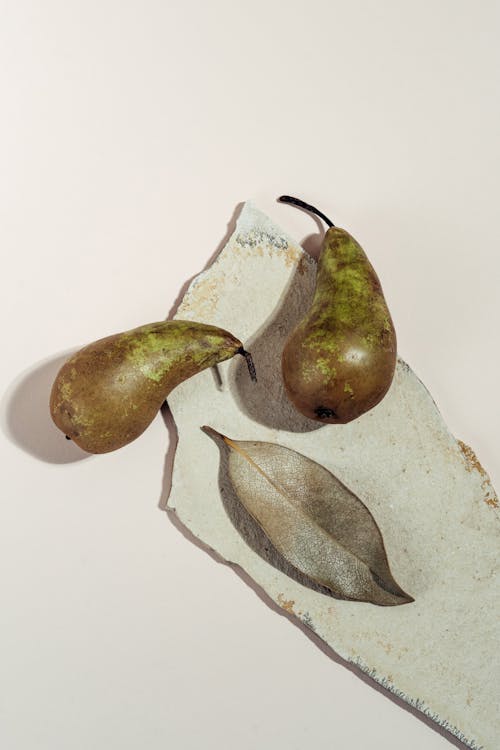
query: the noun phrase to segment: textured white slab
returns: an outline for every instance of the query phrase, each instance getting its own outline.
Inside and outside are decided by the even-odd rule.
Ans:
[[[259,383],[251,383],[244,362],[234,360],[221,366],[222,387],[209,370],[180,385],[168,398],[179,433],[169,506],[197,537],[228,561],[238,564],[282,607],[301,620],[342,657],[360,667],[369,676],[440,724],[474,750],[492,750],[499,746],[498,703],[498,630],[500,601],[498,544],[500,540],[498,501],[489,480],[471,449],[451,436],[428,392],[406,363],[399,361],[393,385],[385,399],[372,411],[348,425],[319,425],[299,416],[287,402],[281,383],[279,364],[283,340],[307,308],[314,285],[315,262],[253,205],[245,204],[235,232],[212,266],[193,281],[176,315],[226,327],[241,339],[254,356]],[[361,497],[380,525],[394,577],[416,600],[414,604],[385,608],[369,604],[340,601],[304,587],[269,564],[246,544],[231,522],[223,504],[219,486],[220,453],[214,442],[199,428],[205,423],[235,439],[273,441],[294,449],[323,464]]]

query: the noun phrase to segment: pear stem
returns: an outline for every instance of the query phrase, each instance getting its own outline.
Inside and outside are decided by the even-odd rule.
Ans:
[[[313,206],[297,198],[290,196],[286,195],[282,195],[277,199],[279,202],[288,203],[304,209],[309,212],[314,214],[318,216],[325,221],[325,222],[330,228],[335,226],[326,215]]]
[[[256,369],[251,354],[242,347],[236,352],[241,355],[245,358],[249,373],[252,381],[257,382]]]

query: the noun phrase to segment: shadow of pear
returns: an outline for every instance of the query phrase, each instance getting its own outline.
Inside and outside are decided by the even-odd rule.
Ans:
[[[13,382],[3,398],[1,407],[3,431],[11,441],[36,458],[47,463],[62,464],[83,460],[91,456],[65,437],[52,421],[49,408],[49,400],[51,388],[59,370],[72,352],[72,351],[38,363],[23,373]]]
[[[318,261],[322,248],[324,237],[324,231],[320,231],[318,233],[312,233],[308,235],[302,240],[301,245],[302,249],[315,260]],[[320,222],[319,224],[320,230],[322,229]]]
[[[250,340],[245,341],[245,347],[251,352],[257,372],[257,383],[253,382],[248,376],[246,363],[240,358],[234,359],[229,370],[229,388],[241,411],[254,421],[262,425],[275,429],[298,433],[310,432],[325,426],[319,422],[307,418],[298,411],[288,398],[284,386],[281,368],[281,358],[284,345],[290,333],[306,314],[310,306],[314,292],[316,276],[315,266],[310,263],[300,263],[282,294],[272,315]]]

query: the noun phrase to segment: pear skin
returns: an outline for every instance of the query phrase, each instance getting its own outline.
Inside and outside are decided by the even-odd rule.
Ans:
[[[285,388],[289,398],[298,410],[307,417],[329,423],[348,423],[377,405],[387,392],[393,379],[396,362],[397,346],[395,329],[377,275],[363,250],[356,240],[344,230],[332,225],[326,233],[318,264],[316,288],[311,306],[307,314],[287,340],[282,357],[282,370]]]
[[[239,353],[249,357],[243,348],[242,343],[229,332],[217,327],[192,321],[173,320],[157,322],[104,338],[88,345],[70,357],[60,370],[53,385],[50,400],[51,415],[57,427],[85,451],[92,453],[103,453],[115,450],[133,441],[148,427],[172,389],[186,379]]]

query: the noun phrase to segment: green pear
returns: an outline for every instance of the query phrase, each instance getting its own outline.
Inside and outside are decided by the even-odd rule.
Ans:
[[[148,427],[172,389],[182,381],[239,353],[246,357],[251,376],[255,380],[255,372],[249,353],[244,350],[242,343],[226,330],[210,325],[193,321],[175,320],[153,323],[107,337],[90,344],[71,356],[60,370],[53,385],[50,398],[50,411],[55,424],[71,439],[84,450],[91,453],[103,453],[115,450],[133,441]]]
[[[279,200],[297,205],[319,215],[329,226],[324,239],[318,263],[315,292],[308,312],[286,340],[282,356],[282,374],[287,395],[298,410],[307,417],[329,423],[348,423],[377,405],[387,392],[393,379],[397,354],[396,333],[377,275],[361,246],[348,232],[335,226],[317,209],[289,196],[282,196]]]

